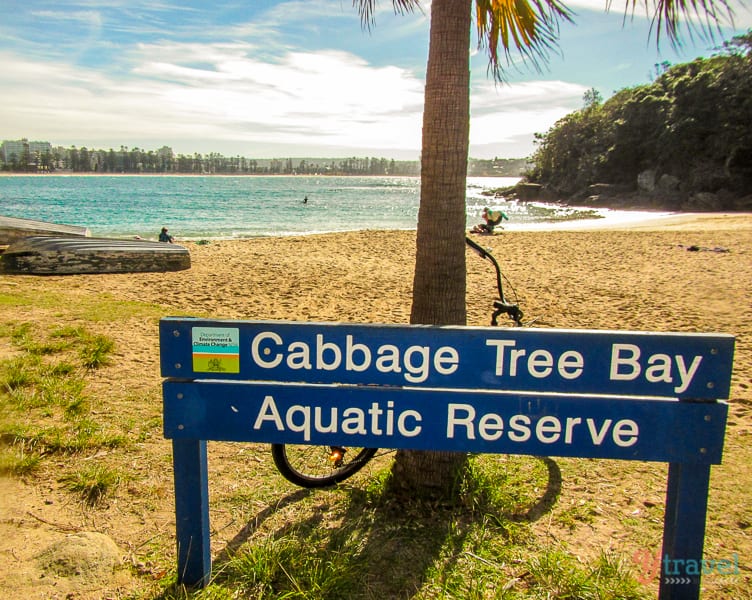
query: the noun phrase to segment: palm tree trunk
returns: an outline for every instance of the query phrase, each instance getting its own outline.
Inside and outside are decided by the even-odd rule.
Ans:
[[[430,45],[426,79],[421,166],[421,196],[418,220],[411,324],[462,325],[466,324],[466,271],[464,238],[466,226],[466,180],[469,138],[469,60],[472,0],[433,0],[431,7]],[[398,451],[393,470],[393,484],[400,490],[421,492],[425,495],[450,495],[466,463],[466,455],[462,453]]]
[[[465,194],[469,138],[469,61],[472,0],[434,0],[431,9],[431,30],[425,94],[421,166],[421,195],[417,231],[417,250],[411,322],[418,324],[466,324],[465,294],[466,284],[464,235],[466,224]]]

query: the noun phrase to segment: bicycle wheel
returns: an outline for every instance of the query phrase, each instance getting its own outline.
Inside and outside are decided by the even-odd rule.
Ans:
[[[305,488],[318,488],[331,486],[344,480],[363,468],[376,453],[377,448],[344,447],[340,446],[314,446],[290,444],[272,444],[271,449],[274,462],[278,470],[288,481]]]

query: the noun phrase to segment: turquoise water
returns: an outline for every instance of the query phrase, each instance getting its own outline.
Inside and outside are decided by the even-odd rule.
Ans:
[[[138,236],[154,239],[163,225],[178,239],[204,239],[237,238],[372,229],[384,230],[416,229],[420,183],[418,177],[329,177],[311,176],[235,177],[213,176],[49,176],[0,176],[0,215],[88,227],[93,236],[116,237]],[[552,214],[521,203],[507,203],[481,195],[482,191],[515,184],[518,178],[468,178],[467,198],[468,227],[479,222],[482,208],[487,205],[503,209],[510,217],[510,226],[535,224],[550,219]],[[555,211],[571,213],[572,209],[551,208]]]

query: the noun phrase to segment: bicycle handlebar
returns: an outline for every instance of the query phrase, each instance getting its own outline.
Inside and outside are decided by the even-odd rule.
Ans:
[[[470,238],[466,236],[465,240],[467,245],[477,253],[481,258],[488,259],[494,266],[496,273],[496,279],[499,299],[494,302],[495,311],[492,315],[492,325],[495,326],[499,323],[497,319],[500,314],[507,314],[515,322],[517,326],[521,326],[523,314],[518,305],[507,301],[504,296],[502,282],[502,278],[500,266],[494,256],[489,252]]]

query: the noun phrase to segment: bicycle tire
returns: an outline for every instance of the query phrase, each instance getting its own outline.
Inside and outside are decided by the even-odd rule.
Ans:
[[[273,461],[280,474],[292,483],[305,488],[320,488],[332,486],[348,478],[363,468],[377,452],[377,448],[348,447],[340,463],[336,466],[332,461],[332,446],[317,446],[290,444],[272,444],[271,449]]]

